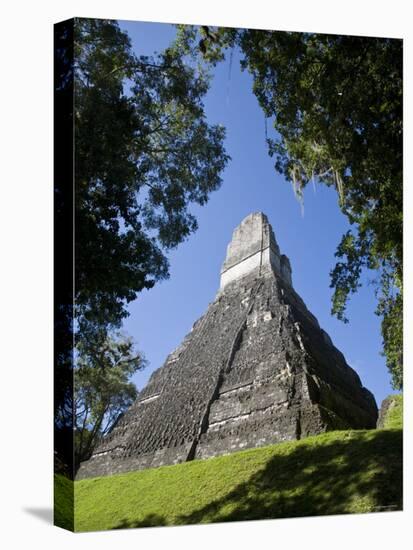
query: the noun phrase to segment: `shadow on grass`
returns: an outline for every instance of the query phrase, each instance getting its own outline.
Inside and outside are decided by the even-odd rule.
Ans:
[[[370,433],[351,432],[342,440],[325,441],[321,444],[303,445],[285,455],[276,455],[269,459],[264,468],[253,475],[248,481],[241,483],[226,495],[188,514],[169,519],[157,514],[151,514],[138,521],[123,520],[116,528],[140,527],[267,519],[402,510],[402,432],[398,430],[377,430]],[[199,498],[194,490],[194,503]]]

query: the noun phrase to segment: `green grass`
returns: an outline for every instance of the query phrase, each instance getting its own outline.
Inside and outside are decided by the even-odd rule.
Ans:
[[[134,527],[189,524],[258,519],[369,512],[402,509],[402,435],[401,430],[385,430],[347,431],[332,432],[296,441],[236,453],[211,459],[75,482],[75,531],[87,531]]]
[[[392,398],[392,402],[389,408],[385,417],[383,427],[387,429],[403,429],[403,394],[396,394],[391,396]]]
[[[61,474],[56,474],[54,477],[54,524],[65,529],[73,531],[74,525],[74,482]]]

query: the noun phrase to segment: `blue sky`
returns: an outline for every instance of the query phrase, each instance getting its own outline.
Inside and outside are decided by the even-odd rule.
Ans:
[[[351,299],[348,309],[349,324],[345,324],[330,316],[332,291],[329,287],[329,273],[335,262],[334,253],[341,236],[349,227],[345,217],[339,211],[336,192],[324,186],[308,186],[304,195],[304,213],[294,195],[291,185],[276,173],[266,148],[264,115],[252,91],[251,77],[239,69],[239,57],[235,51],[230,72],[228,60],[216,67],[210,89],[205,99],[205,111],[209,123],[221,123],[227,128],[226,149],[232,159],[223,173],[223,186],[211,195],[208,203],[204,207],[193,206],[192,211],[198,219],[199,230],[168,255],[170,266],[170,278],[141,293],[136,301],[129,305],[130,316],[124,322],[124,329],[132,335],[147,358],[149,366],[133,378],[139,390],[143,387],[153,370],[161,366],[170,352],[176,347],[213,300],[219,285],[219,273],[232,232],[245,216],[254,211],[263,211],[268,217],[281,250],[290,258],[293,275],[293,285],[334,343],[344,354],[348,363],[358,372],[364,385],[373,392],[379,405],[384,397],[393,392],[384,359],[381,355],[380,319],[374,314],[376,304],[373,287],[369,282],[374,276],[373,272],[365,275],[363,288]],[[150,55],[168,45],[175,35],[174,26],[167,24],[145,23],[122,21],[119,26],[129,34],[136,54]]]

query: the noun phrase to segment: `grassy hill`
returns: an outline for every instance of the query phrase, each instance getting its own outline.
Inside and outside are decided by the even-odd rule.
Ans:
[[[87,531],[134,527],[189,524],[258,519],[370,512],[402,509],[402,431],[398,429],[331,432],[297,441],[239,452],[215,458],[106,477],[75,481],[75,531]]]
[[[54,524],[65,529],[72,531],[74,530],[74,491],[73,482],[65,476],[57,473],[54,477]]]

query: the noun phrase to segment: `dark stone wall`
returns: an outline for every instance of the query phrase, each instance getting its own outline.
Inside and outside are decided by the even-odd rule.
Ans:
[[[78,479],[170,464],[198,458],[205,458],[242,449],[291,440],[332,429],[376,427],[377,407],[373,395],[362,387],[359,377],[349,366],[292,287],[270,270],[261,275],[252,274],[227,285],[210,305],[205,315],[198,320],[179,348],[168,357],[163,367],[155,371],[136,401],[98,448],[90,460],[82,464],[78,473]]]

